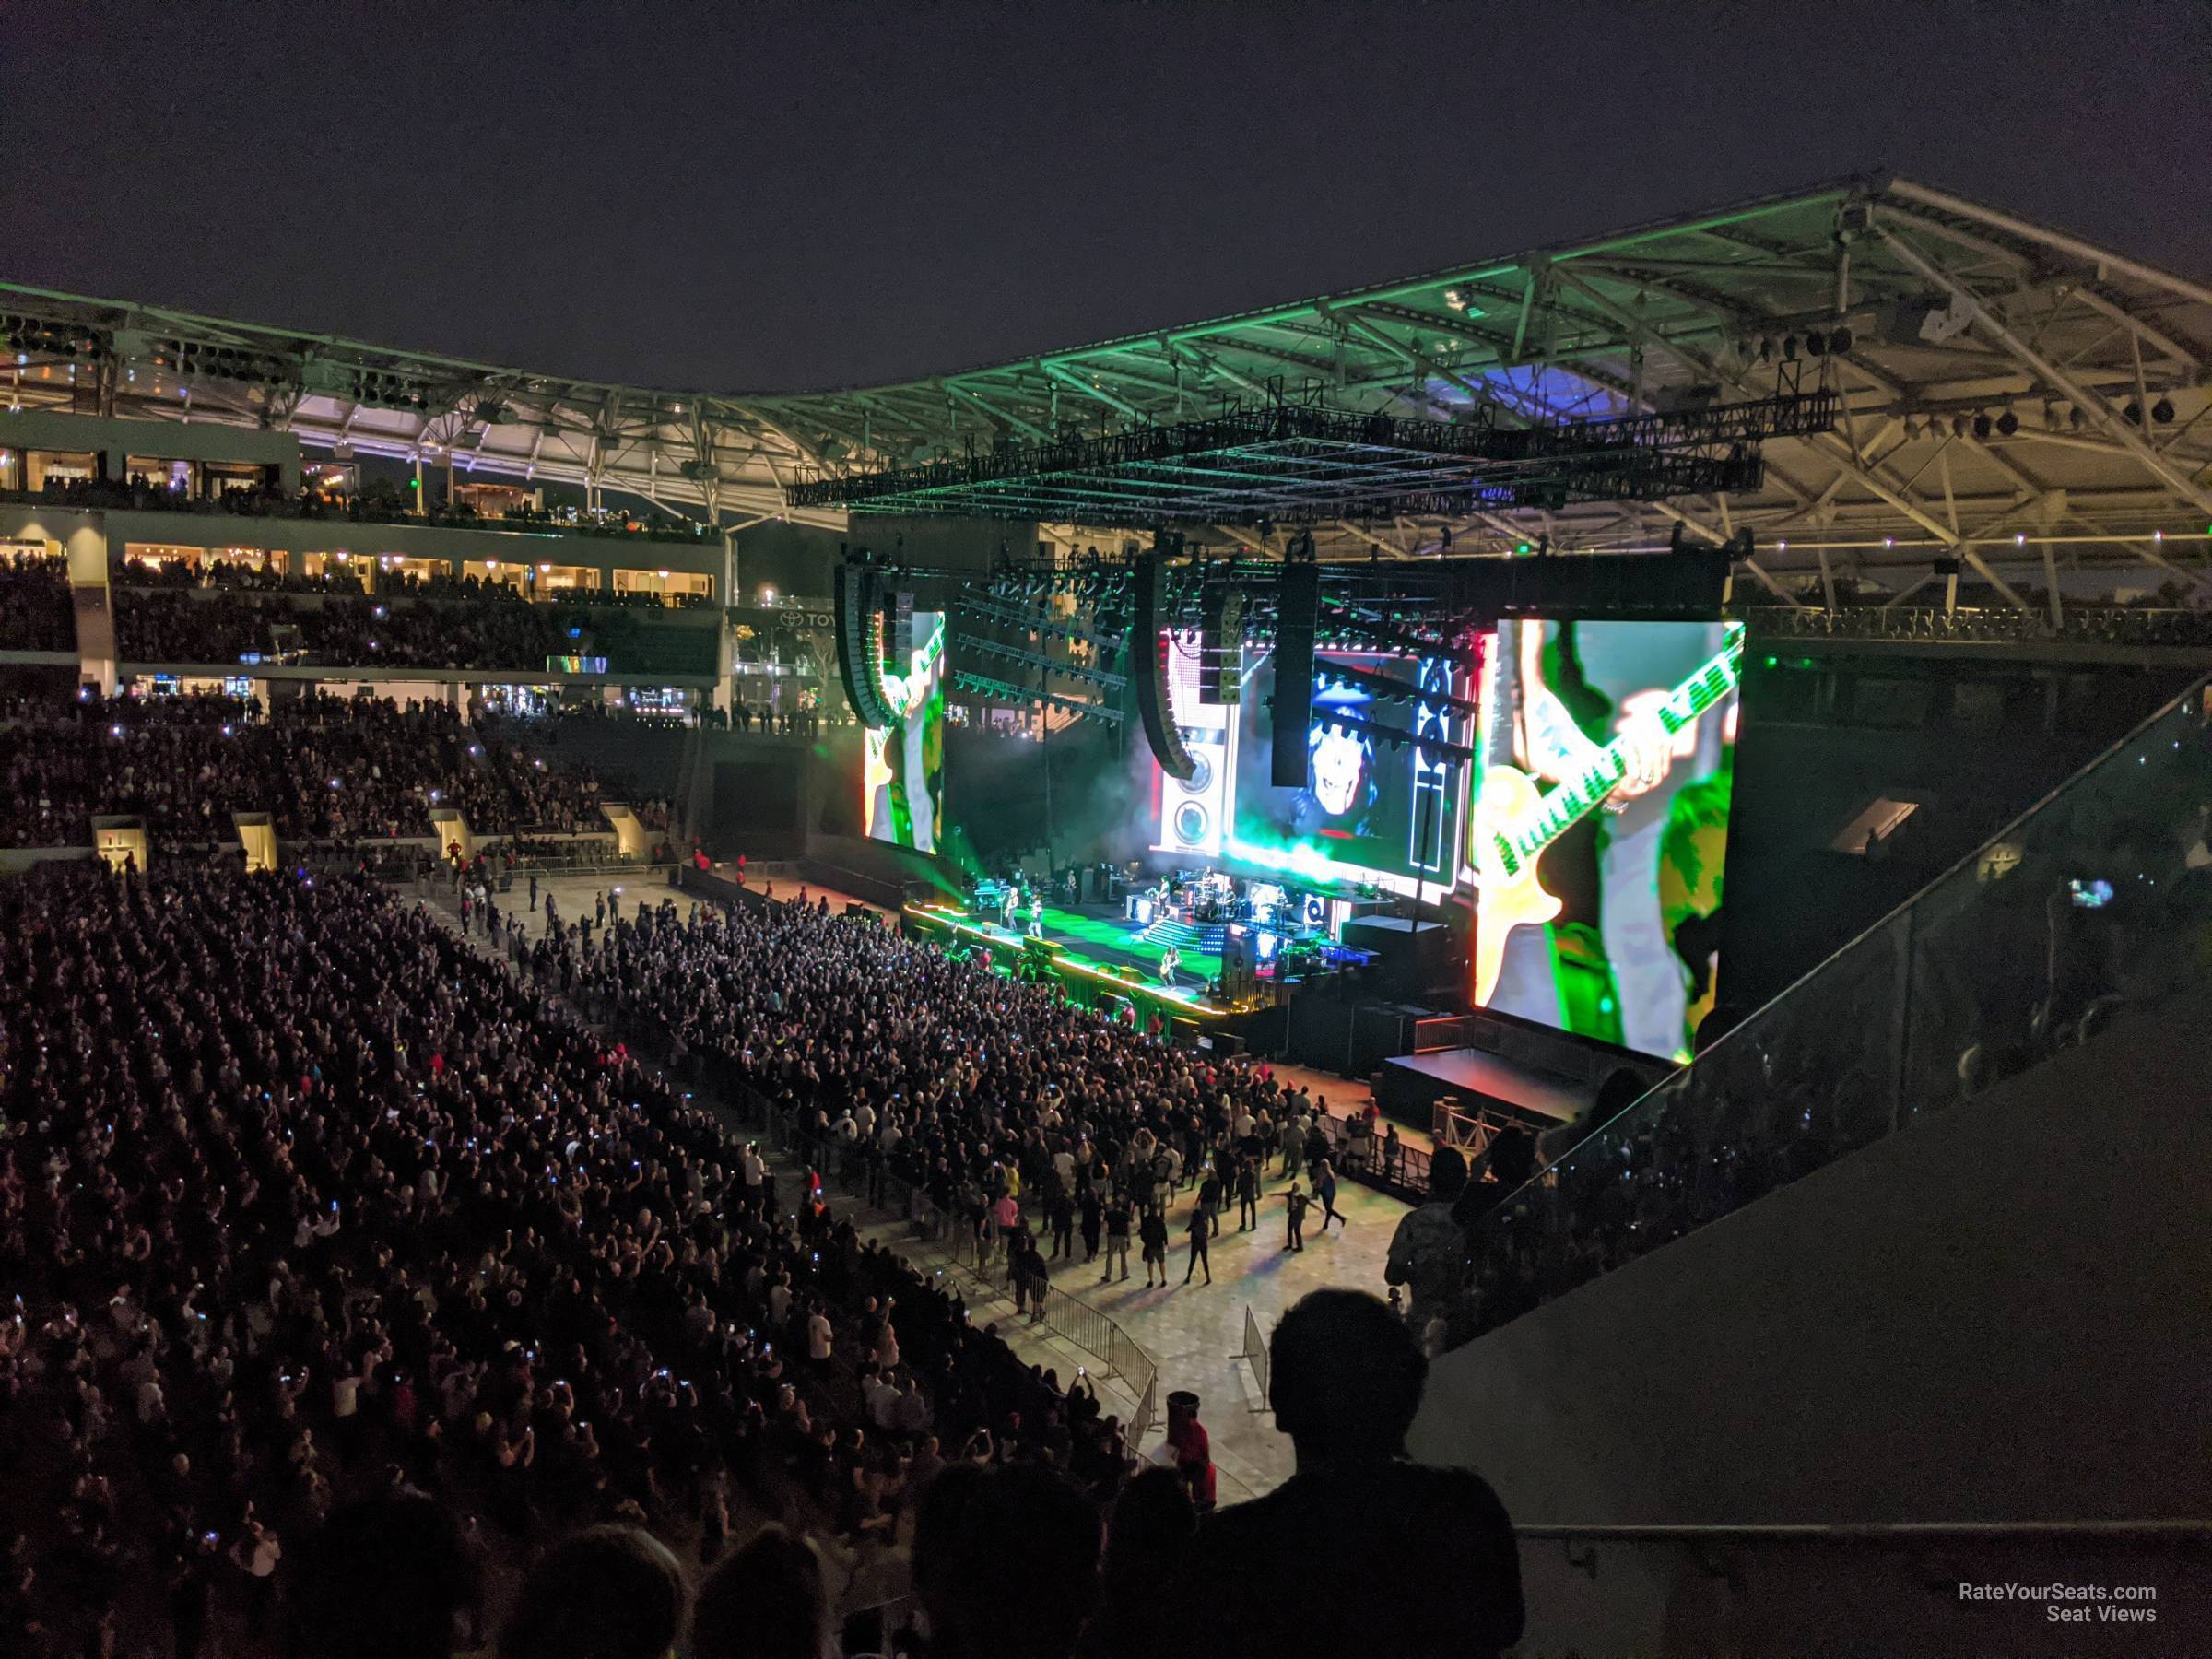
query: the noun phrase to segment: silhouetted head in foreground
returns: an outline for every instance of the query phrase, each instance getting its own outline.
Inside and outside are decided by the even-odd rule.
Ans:
[[[1064,1659],[1073,1652],[1095,1602],[1100,1542],[1100,1521],[1090,1502],[1062,1478],[1040,1468],[961,1466],[947,1469],[933,1482],[919,1505],[912,1555],[912,1581],[930,1619],[933,1659]]]
[[[820,1559],[813,1543],[777,1525],[769,1525],[718,1565],[701,1586],[694,1614],[690,1649],[693,1659],[822,1659],[830,1616]]]
[[[1429,1365],[1406,1324],[1376,1297],[1355,1289],[1325,1288],[1308,1293],[1285,1314],[1273,1335],[1271,1399],[1278,1428],[1292,1438],[1300,1469],[1323,1464],[1382,1460],[1400,1455],[1420,1402]]]
[[[298,1659],[449,1659],[455,1614],[474,1598],[474,1567],[445,1507],[421,1493],[402,1491],[342,1506],[300,1553],[287,1577],[290,1652]]]
[[[588,1528],[565,1538],[546,1552],[527,1576],[499,1641],[500,1659],[665,1659],[681,1636],[689,1592],[681,1566],[667,1548],[649,1534],[631,1526],[604,1525]]]

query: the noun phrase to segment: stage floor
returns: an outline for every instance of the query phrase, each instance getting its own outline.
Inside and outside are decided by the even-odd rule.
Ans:
[[[1408,1074],[1422,1080],[1418,1091],[1427,1102],[1453,1093],[1471,1098],[1471,1103],[1489,1101],[1505,1105],[1535,1122],[1567,1123],[1586,1109],[1594,1098],[1594,1088],[1526,1066],[1485,1051],[1464,1048],[1393,1057],[1385,1061],[1385,1094],[1395,1096],[1399,1091],[1389,1089],[1390,1072]]]
[[[1041,918],[1042,936],[1077,964],[1124,967],[1138,971],[1154,985],[1160,984],[1158,969],[1166,944],[1139,937],[1137,926],[1124,920],[1119,905],[1091,905],[1074,910],[1047,906]],[[1003,927],[996,912],[969,910],[947,903],[927,907],[932,917],[984,934],[994,940],[1018,943],[1025,935],[1022,927]],[[1220,956],[1185,947],[1173,983],[1178,990],[1196,995],[1220,975]]]

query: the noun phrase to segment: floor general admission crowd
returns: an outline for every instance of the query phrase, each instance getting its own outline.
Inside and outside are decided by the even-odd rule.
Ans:
[[[0,1265],[23,1302],[0,1326],[0,1454],[9,1471],[0,1649],[40,1655],[97,1652],[449,1654],[488,1641],[512,1654],[834,1653],[841,1613],[912,1586],[940,1655],[1277,1653],[1293,1630],[1349,1643],[1379,1628],[1405,1653],[1494,1653],[1520,1626],[1511,1532],[1478,1477],[1394,1462],[1425,1364],[1402,1324],[1371,1297],[1331,1291],[1286,1319],[1277,1336],[1277,1417],[1300,1449],[1300,1475],[1269,1500],[1198,1526],[1192,1486],[1167,1468],[1127,1481],[1118,1428],[1087,1390],[1023,1366],[956,1300],[864,1241],[806,1182],[769,1165],[706,1101],[747,1083],[796,1114],[870,1109],[888,1166],[928,1182],[1053,1179],[1080,1152],[1111,1186],[1265,1093],[868,924],[785,904],[743,915],[664,904],[605,930],[514,941],[537,983],[366,881],[205,874],[127,877],[84,866],[0,886]],[[1298,1582],[1348,1548],[1394,1585],[1386,1617],[1306,1606]],[[886,1640],[865,1618],[845,1652]]]

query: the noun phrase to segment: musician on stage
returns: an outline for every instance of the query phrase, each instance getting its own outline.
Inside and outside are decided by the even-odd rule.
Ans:
[[[1027,936],[1033,938],[1041,938],[1043,934],[1042,918],[1045,908],[1041,895],[1032,895],[1028,909]]]
[[[1174,986],[1181,959],[1180,951],[1171,944],[1163,950],[1159,962],[1159,974],[1164,985]]]
[[[1691,976],[1662,913],[1662,866],[1679,796],[1691,784],[1719,782],[1724,742],[1733,737],[1734,698],[1670,735],[1655,715],[1674,688],[1721,648],[1724,632],[1719,623],[1583,622],[1501,624],[1495,640],[1501,718],[1492,728],[1496,760],[1512,762],[1551,786],[1581,775],[1607,743],[1623,739],[1629,771],[1597,818],[1595,893],[1577,897],[1559,887],[1571,920],[1588,921],[1591,897],[1618,1010],[1619,1041],[1638,1052],[1672,1056],[1688,1053]],[[1568,1024],[1543,928],[1514,929],[1489,1007],[1558,1025]]]

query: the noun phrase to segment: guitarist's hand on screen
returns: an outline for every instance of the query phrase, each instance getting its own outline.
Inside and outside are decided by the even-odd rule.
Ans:
[[[1641,712],[1628,715],[1620,722],[1618,738],[1629,770],[1615,792],[1618,799],[1632,799],[1653,789],[1665,780],[1674,759],[1675,738],[1653,714]]]

